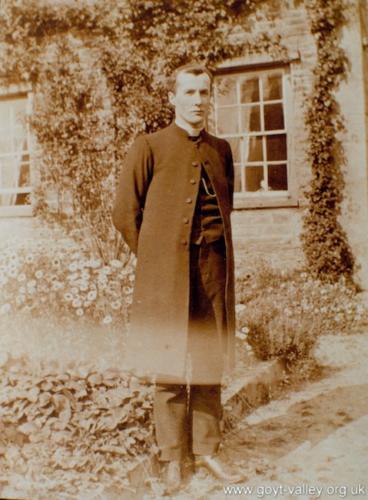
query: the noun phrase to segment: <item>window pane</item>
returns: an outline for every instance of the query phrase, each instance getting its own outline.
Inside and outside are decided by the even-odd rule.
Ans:
[[[254,192],[263,190],[263,186],[262,188],[264,178],[263,167],[247,166],[245,169],[246,191],[250,192]]]
[[[11,102],[12,105],[14,116],[15,123],[12,125],[21,125],[25,127],[26,121],[26,109],[27,101],[24,97],[24,99],[17,99]]]
[[[281,103],[279,104],[269,104],[264,106],[265,130],[273,130],[284,129],[284,123],[283,108]]]
[[[260,112],[260,108],[257,104],[256,106],[245,106],[241,108],[241,132],[245,132],[260,131],[261,129]]]
[[[218,116],[218,134],[234,134],[238,133],[238,116],[237,107],[233,107],[225,108],[221,108],[217,110]]]
[[[5,188],[16,187],[18,184],[18,179],[17,170],[15,167],[15,162],[13,158],[9,158],[5,159],[0,159],[0,187]]]
[[[240,192],[242,191],[241,180],[241,168],[239,165],[235,165],[234,168],[234,192]]]
[[[22,135],[20,134],[14,137],[14,143],[15,147],[13,151],[14,151],[17,153],[24,151],[28,149],[27,138],[24,134]]]
[[[263,76],[263,95],[264,93],[263,100],[269,100],[282,99],[282,76],[273,74],[274,75],[267,75]]]
[[[10,136],[8,137],[4,134],[3,133],[0,137],[0,155],[3,154],[14,152],[14,146],[12,138]]]
[[[244,142],[245,144],[245,153],[244,157],[246,162],[255,161],[262,161],[263,159],[262,141],[262,137],[258,137],[252,136],[254,137],[246,137]]]
[[[28,186],[30,186],[30,165],[27,163],[23,163],[20,165],[20,169],[18,185],[23,187]]]
[[[248,78],[242,80],[240,89],[241,103],[246,103],[257,102],[260,100],[259,87],[259,82],[258,78]]]
[[[14,196],[16,196],[15,201],[15,205],[30,205],[31,203],[30,193],[19,193]]]
[[[241,141],[239,137],[231,137],[233,138],[228,138],[226,139],[229,143],[231,147],[233,158],[234,163],[239,162],[241,161],[240,150],[240,143]]]
[[[267,152],[267,160],[271,161],[280,160],[287,160],[286,134],[281,134],[279,135],[274,135],[266,136]]]
[[[216,96],[217,104],[220,105],[232,104],[236,104],[237,100],[236,87],[236,77],[225,77],[217,80],[216,91]]]
[[[268,184],[270,190],[288,190],[287,177],[287,166],[284,164],[277,165],[268,165]]]

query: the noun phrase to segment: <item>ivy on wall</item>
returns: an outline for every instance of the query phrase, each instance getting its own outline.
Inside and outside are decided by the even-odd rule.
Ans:
[[[3,84],[22,81],[31,83],[35,96],[32,126],[40,148],[39,170],[41,182],[35,190],[36,205],[40,214],[49,214],[45,194],[55,188],[60,201],[71,196],[74,218],[65,217],[64,224],[79,222],[89,228],[99,252],[106,259],[113,257],[109,251],[117,252],[120,246],[110,220],[111,203],[114,196],[115,181],[127,149],[137,133],[154,131],[168,124],[173,115],[167,101],[167,77],[174,68],[191,60],[199,60],[212,68],[225,59],[256,51],[275,55],[279,59],[285,55],[279,37],[263,32],[253,32],[253,15],[261,9],[277,12],[277,0],[178,0],[172,3],[165,0],[106,0],[102,2],[58,2],[35,0],[4,0],[0,21],[2,66],[0,76]],[[355,261],[339,219],[344,186],[342,173],[343,153],[336,134],[344,127],[334,94],[347,69],[346,58],[338,43],[344,20],[344,0],[309,0],[304,3],[310,18],[311,29],[317,44],[317,58],[314,85],[306,116],[308,131],[308,158],[312,171],[312,181],[306,194],[309,204],[304,220],[302,236],[303,249],[311,272],[322,279],[335,281],[341,274],[351,278]],[[63,212],[56,216],[62,221]]]
[[[118,236],[110,220],[111,204],[114,197],[115,181],[127,149],[137,133],[154,131],[168,124],[173,115],[167,100],[167,78],[174,68],[191,60],[199,60],[211,67],[225,59],[250,51],[277,50],[278,40],[263,32],[240,42],[236,32],[250,31],[249,18],[266,0],[182,0],[174,2],[163,0],[105,0],[101,2],[57,2],[37,0],[4,0],[0,17],[0,36],[2,63],[0,75],[3,84],[22,81],[31,83],[34,93],[34,111],[31,123],[39,146],[39,186],[34,190],[35,203],[39,213],[50,215],[46,194],[56,190],[61,210],[55,214],[59,221],[75,226],[78,221],[82,227],[88,228],[96,248],[106,261],[116,256]],[[73,217],[65,217],[62,201],[72,199]]]
[[[308,210],[303,220],[302,243],[309,269],[314,276],[326,281],[336,281],[343,275],[351,282],[354,268],[354,258],[346,234],[339,221],[344,188],[344,180],[342,170],[344,163],[344,152],[337,134],[344,129],[343,119],[334,93],[347,74],[347,58],[339,43],[342,29],[346,21],[344,14],[347,7],[344,0],[309,0],[306,5],[311,25],[311,31],[315,38],[318,56],[314,72],[314,84],[306,115],[306,123],[308,130],[308,147],[307,156],[312,172],[312,179],[306,194],[308,201]]]

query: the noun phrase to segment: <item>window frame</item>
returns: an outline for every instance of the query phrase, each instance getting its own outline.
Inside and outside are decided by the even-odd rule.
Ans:
[[[293,101],[291,61],[286,62],[268,61],[260,63],[255,62],[248,64],[233,64],[230,60],[229,63],[216,69],[214,73],[214,91],[216,84],[216,80],[221,77],[237,75],[242,76],[247,76],[267,74],[279,71],[283,74],[282,79],[284,119],[284,127],[286,135],[287,159],[286,163],[287,167],[288,190],[275,192],[276,191],[258,192],[234,192],[234,209],[253,208],[294,207],[299,207],[297,195],[296,178],[296,174],[293,168],[294,160],[294,144],[292,131],[293,125]],[[219,137],[226,139],[226,135],[230,136],[235,134],[217,134],[216,109],[215,92],[213,92],[213,104],[212,108],[213,114],[212,120],[215,130],[215,134]],[[262,137],[266,134],[261,130],[258,135]]]
[[[0,184],[0,194],[10,194],[14,193],[18,194],[29,193],[31,197],[31,203],[26,205],[0,205],[0,217],[33,217],[32,194],[34,183],[34,169],[32,168],[33,158],[33,139],[30,130],[28,119],[32,111],[32,100],[33,96],[31,91],[28,87],[18,86],[11,86],[10,88],[4,89],[0,89],[0,101],[3,102],[9,100],[26,99],[26,134],[28,147],[29,148],[22,153],[29,155],[30,182],[30,186],[10,188],[2,188]],[[14,154],[9,153],[9,157]]]

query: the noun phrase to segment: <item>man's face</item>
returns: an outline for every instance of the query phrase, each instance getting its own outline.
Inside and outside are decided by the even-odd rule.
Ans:
[[[209,111],[210,102],[211,84],[209,76],[205,73],[197,75],[183,72],[178,74],[177,79],[176,92],[169,92],[169,101],[175,108],[175,115],[189,125],[195,127],[203,126]]]

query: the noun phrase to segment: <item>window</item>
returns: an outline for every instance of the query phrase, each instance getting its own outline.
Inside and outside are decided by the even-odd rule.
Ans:
[[[285,68],[274,68],[265,70],[234,73],[217,76],[215,82],[214,116],[216,135],[227,139],[231,146],[234,160],[235,174],[235,196],[242,198],[262,198],[283,196],[288,195],[289,187],[289,168],[285,89]]]
[[[2,96],[0,100],[0,215],[31,215],[31,209],[30,200],[31,186],[30,159],[30,139],[26,119],[29,108],[29,101],[27,93],[19,96]]]

